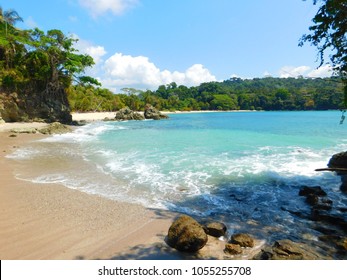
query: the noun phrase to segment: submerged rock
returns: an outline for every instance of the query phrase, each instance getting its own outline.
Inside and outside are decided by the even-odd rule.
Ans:
[[[242,247],[254,247],[255,241],[254,243],[254,239],[249,235],[244,233],[238,233],[240,234],[236,234],[232,235],[230,240],[229,243],[233,244],[237,244],[241,246]]]
[[[283,240],[275,241],[272,246],[268,246],[261,250],[259,254],[254,257],[254,259],[263,260],[314,260],[327,259],[316,251],[310,246],[303,243],[297,243],[287,239]]]
[[[301,196],[307,196],[311,195],[322,196],[327,196],[327,193],[319,186],[310,187],[308,186],[304,186],[300,189],[299,194]]]
[[[116,114],[115,119],[119,121],[132,120],[144,120],[144,116],[137,112],[132,111],[132,110],[127,107],[120,109]]]
[[[216,237],[220,237],[225,235],[227,230],[227,229],[226,225],[220,222],[209,222],[205,227],[205,231],[208,235]]]
[[[147,119],[155,119],[153,120],[167,119],[168,117],[168,116],[163,114],[158,110],[156,108],[149,104],[148,103],[145,107],[144,113],[144,117]]]
[[[207,242],[208,238],[202,226],[193,218],[186,215],[183,215],[176,219],[170,227],[168,232],[167,241],[168,245],[180,251],[189,252],[196,252],[205,246]]]

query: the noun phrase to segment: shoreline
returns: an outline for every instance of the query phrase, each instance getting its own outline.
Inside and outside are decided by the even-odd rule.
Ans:
[[[164,241],[168,229],[174,218],[175,214],[164,211],[156,211],[134,204],[119,202],[73,190],[57,184],[37,184],[30,182],[16,179],[14,173],[17,167],[22,164],[4,157],[29,142],[41,139],[46,136],[35,134],[19,134],[15,137],[10,137],[11,132],[0,132],[0,169],[2,175],[0,181],[0,228],[0,259],[32,259],[36,260],[49,259],[63,260],[82,259],[112,259],[123,258],[136,259],[140,254],[144,258],[155,258],[157,253],[159,259],[161,251],[169,250]]]
[[[206,246],[195,254],[182,253],[168,246],[165,241],[169,228],[179,213],[156,209],[149,209],[140,205],[117,201],[71,189],[59,184],[43,184],[17,179],[15,175],[16,171],[25,169],[25,164],[5,157],[17,149],[37,140],[47,137],[41,134],[17,133],[15,138],[10,131],[0,131],[0,170],[2,175],[0,179],[0,259],[5,260],[95,260],[99,259],[114,260],[177,260],[208,259],[225,259],[224,249],[225,241],[210,237]],[[245,255],[240,256],[236,259],[247,259],[256,252],[252,250]],[[23,124],[17,124],[16,128],[20,128]],[[24,127],[33,129],[34,125]],[[260,249],[259,245],[256,250]]]

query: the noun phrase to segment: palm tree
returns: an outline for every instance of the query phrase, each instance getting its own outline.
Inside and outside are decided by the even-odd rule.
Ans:
[[[8,29],[8,25],[13,26],[16,22],[21,21],[23,22],[23,20],[16,11],[12,9],[5,11],[4,12],[1,6],[0,9],[0,21],[5,23],[6,36],[7,38]]]

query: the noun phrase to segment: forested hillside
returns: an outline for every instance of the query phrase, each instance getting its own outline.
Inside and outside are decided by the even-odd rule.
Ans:
[[[172,111],[179,110],[183,111],[196,110],[318,110],[339,109],[343,108],[343,84],[339,78],[318,78],[314,79],[298,78],[276,78],[268,77],[266,78],[244,79],[234,78],[221,82],[216,82],[204,83],[199,86],[189,88],[183,85],[179,86],[175,83],[159,86],[157,90],[153,91],[141,91],[133,89],[126,89],[127,94],[114,94],[110,91],[106,89],[96,88],[92,86],[73,86],[68,89],[68,97],[72,110],[77,111],[114,111],[126,106],[134,110],[142,110],[147,103],[154,105],[157,109]]]

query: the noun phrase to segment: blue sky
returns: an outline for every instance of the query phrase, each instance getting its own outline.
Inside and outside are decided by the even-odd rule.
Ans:
[[[23,28],[37,27],[45,31],[51,29],[60,29],[65,33],[79,38],[78,47],[82,53],[88,53],[94,57],[96,64],[88,73],[99,79],[104,86],[118,92],[125,87],[133,87],[143,89],[156,89],[159,85],[174,82],[191,86],[210,81],[222,81],[234,76],[245,78],[263,77],[269,75],[276,77],[285,77],[302,75],[307,77],[330,76],[329,66],[324,66],[317,70],[316,49],[308,44],[303,47],[298,47],[299,39],[308,29],[318,7],[313,5],[311,0],[304,1],[300,0],[44,0],[8,0],[0,4],[4,10],[15,9],[25,21],[17,26]]]

